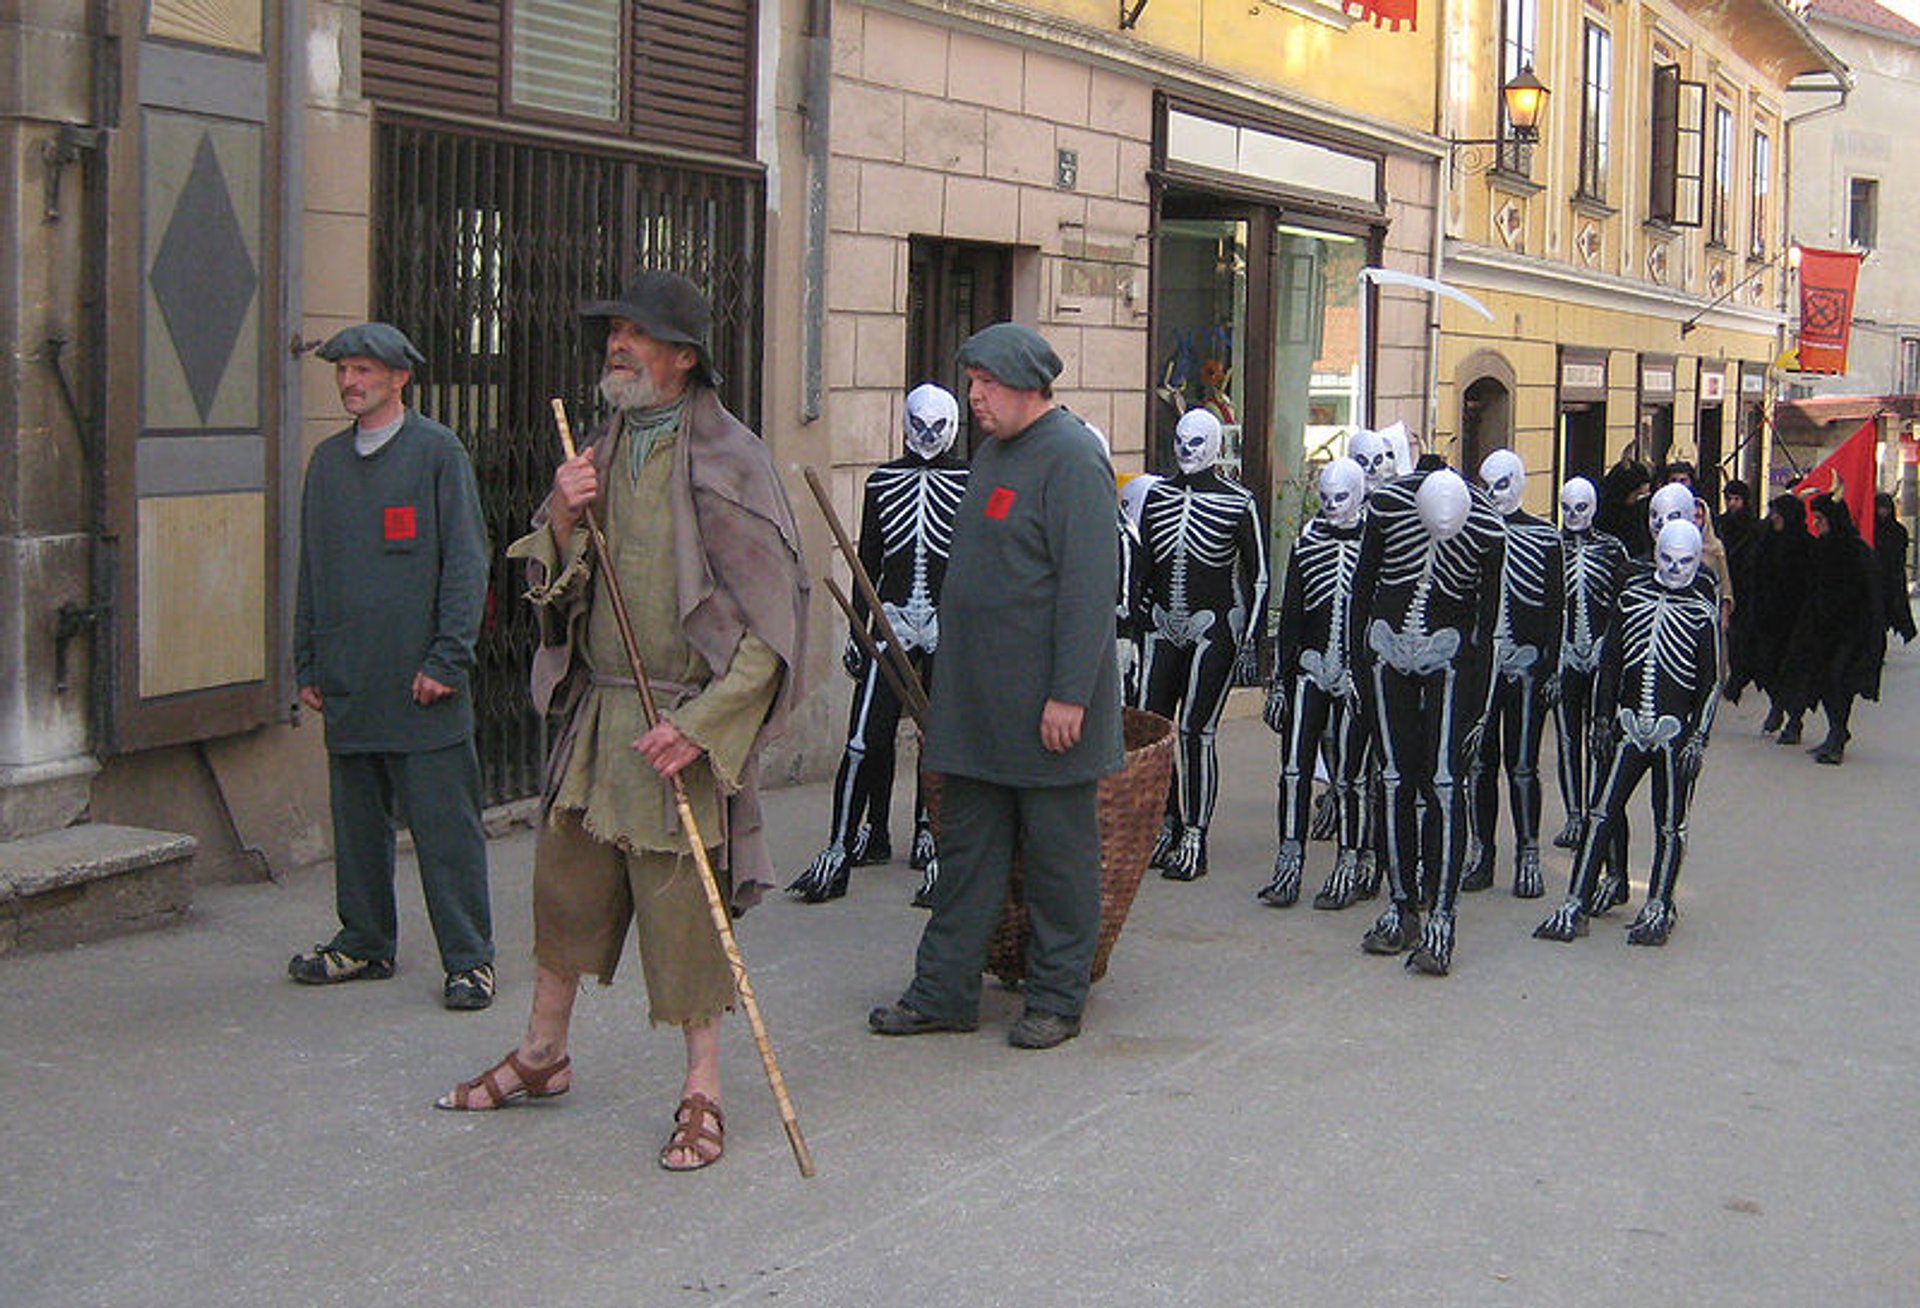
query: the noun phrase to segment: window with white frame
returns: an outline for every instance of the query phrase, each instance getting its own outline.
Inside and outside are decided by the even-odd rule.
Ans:
[[[1584,30],[1579,175],[1577,193],[1583,198],[1603,202],[1607,199],[1610,164],[1612,73],[1612,36],[1606,28],[1589,21]]]
[[[1710,245],[1727,248],[1731,243],[1732,207],[1735,161],[1734,116],[1732,109],[1725,102],[1716,102],[1713,115],[1712,162],[1707,208],[1707,238]]]
[[[1499,74],[1501,87],[1512,81],[1524,69],[1533,67],[1536,59],[1539,20],[1537,0],[1502,0]],[[1505,100],[1496,90],[1501,140],[1499,166],[1508,171],[1524,174],[1530,171],[1532,145],[1509,140],[1509,122]]]
[[[1763,260],[1767,257],[1770,246],[1769,236],[1772,219],[1771,199],[1772,185],[1772,136],[1765,127],[1759,127],[1753,132],[1752,146],[1751,208],[1748,253],[1751,259]]]
[[[1703,145],[1705,105],[1705,84],[1682,78],[1680,67],[1657,51],[1652,81],[1653,94],[1649,168],[1649,221],[1671,227],[1696,227],[1701,226],[1705,159]]]
[[[1848,236],[1852,246],[1863,249],[1875,248],[1877,236],[1878,182],[1874,179],[1854,177],[1849,180]]]

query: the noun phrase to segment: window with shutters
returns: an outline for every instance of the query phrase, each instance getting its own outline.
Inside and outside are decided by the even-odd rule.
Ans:
[[[1649,221],[1671,227],[1699,227],[1702,221],[1705,159],[1704,145],[1706,93],[1704,83],[1683,80],[1677,63],[1658,63],[1654,69],[1650,142]]]
[[[509,11],[510,95],[514,106],[602,121],[618,121],[622,115],[622,81],[621,0],[512,0]]]
[[[754,153],[755,0],[364,0],[362,11],[362,78],[365,94],[374,102],[433,114],[562,123],[572,129],[627,137],[646,144],[743,159]]]

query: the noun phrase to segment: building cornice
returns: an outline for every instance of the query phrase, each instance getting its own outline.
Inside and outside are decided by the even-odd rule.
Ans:
[[[1157,88],[1205,101],[1234,100],[1332,139],[1431,160],[1444,154],[1445,144],[1429,133],[1374,119],[1329,102],[1286,92],[1278,87],[1208,65],[1118,32],[1110,32],[1002,0],[861,0],[865,7],[1004,39],[1033,48],[1058,53],[1064,49],[1106,69],[1153,82]]]
[[[1470,289],[1530,296],[1674,322],[1675,326],[1699,313],[1710,301],[1669,287],[1608,274],[1590,272],[1536,256],[1518,255],[1448,238],[1443,251],[1442,280]],[[1703,314],[1700,325],[1770,335],[1788,321],[1783,311],[1728,302]]]

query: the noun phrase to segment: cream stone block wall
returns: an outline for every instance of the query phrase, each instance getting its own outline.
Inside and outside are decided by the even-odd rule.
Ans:
[[[1147,176],[1153,118],[1151,84],[976,30],[843,2],[836,7],[827,279],[829,321],[826,379],[836,488],[853,511],[867,469],[898,455],[906,376],[908,255],[914,238],[983,243],[1009,249],[1014,317],[1041,330],[1066,364],[1055,390],[1063,403],[1110,434],[1121,467],[1139,468],[1144,441],[1150,199]],[[1070,188],[1057,185],[1059,150],[1074,151],[1078,169]]]

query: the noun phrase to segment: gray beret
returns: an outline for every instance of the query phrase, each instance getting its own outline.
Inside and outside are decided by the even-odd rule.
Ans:
[[[351,357],[371,358],[391,368],[412,370],[425,361],[424,356],[402,331],[389,324],[381,322],[367,322],[342,330],[323,343],[316,352],[321,359],[332,362]]]
[[[1016,389],[1038,391],[1048,386],[1063,371],[1062,361],[1047,341],[1031,328],[1011,322],[1001,322],[989,326],[974,334],[962,345],[956,357],[960,368],[980,368],[1005,385]]]

